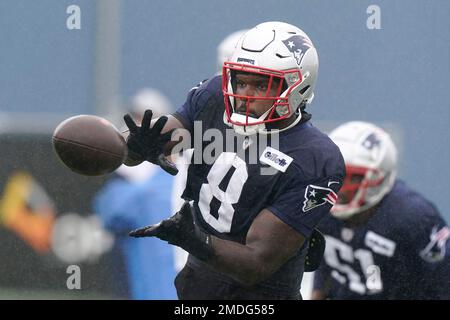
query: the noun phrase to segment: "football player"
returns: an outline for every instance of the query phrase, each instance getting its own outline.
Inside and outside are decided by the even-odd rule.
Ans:
[[[175,280],[178,297],[182,299],[299,299],[302,275],[305,267],[305,258],[312,234],[317,239],[316,225],[329,211],[334,203],[345,174],[345,166],[338,148],[331,140],[312,125],[306,106],[313,100],[318,68],[317,52],[309,37],[297,27],[281,22],[269,22],[257,26],[245,33],[239,40],[231,58],[223,64],[223,73],[200,84],[190,91],[185,102],[174,114],[151,121],[152,113],[147,110],[141,126],[137,126],[129,115],[123,117],[131,132],[127,142],[130,158],[135,162],[146,160],[158,164],[173,175],[178,171],[163,157],[177,141],[169,141],[174,128],[184,128],[189,131],[194,150],[183,197],[187,201],[174,216],[159,223],[132,231],[130,235],[136,237],[154,236],[189,251],[188,261]],[[222,134],[225,150],[213,152],[213,161],[206,160],[203,152],[214,142],[205,138],[210,132]],[[237,137],[243,137],[243,143],[229,143]],[[306,261],[306,269],[313,269],[314,261]],[[252,157],[254,150],[259,150],[255,161]]]
[[[319,229],[326,235],[326,245],[324,259],[319,269],[315,272],[312,299],[449,299],[449,257],[446,251],[450,231],[435,206],[396,177],[397,167],[396,147],[387,133],[380,128],[370,123],[356,121],[343,124],[331,132],[330,136],[340,149],[344,157],[346,168],[346,175],[343,186],[339,192],[337,204],[332,208],[332,215],[325,218],[320,224]]]

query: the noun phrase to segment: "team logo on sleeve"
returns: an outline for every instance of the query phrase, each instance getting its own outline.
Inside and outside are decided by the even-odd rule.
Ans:
[[[450,229],[446,226],[438,230],[436,225],[432,230],[430,237],[430,241],[426,247],[420,252],[420,256],[427,262],[436,262],[440,261],[444,258],[446,251],[446,243],[450,235]]]
[[[303,203],[303,212],[306,212],[314,208],[322,205],[329,202],[332,206],[336,203],[337,199],[337,195],[332,189],[313,185],[308,185],[305,191],[305,199]]]

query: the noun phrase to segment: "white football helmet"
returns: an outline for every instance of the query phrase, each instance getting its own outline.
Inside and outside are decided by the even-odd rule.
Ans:
[[[396,177],[397,169],[397,150],[389,135],[380,128],[370,123],[357,121],[353,121],[341,125],[335,129],[330,133],[330,137],[339,148],[345,161],[346,169],[346,175],[343,185],[338,194],[338,200],[331,210],[332,215],[341,219],[346,219],[356,214],[364,211],[378,204],[387,193],[391,191]]]
[[[133,96],[131,100],[131,104],[129,108],[133,115],[138,118],[142,118],[144,114],[145,110],[150,109],[152,110],[154,117],[158,117],[169,114],[173,110],[171,103],[167,97],[163,93],[156,89],[152,88],[142,88]]]
[[[240,38],[230,59],[224,63],[222,77],[222,88],[224,96],[225,107],[224,122],[233,127],[238,134],[249,135],[260,133],[266,134],[284,131],[296,125],[301,119],[301,113],[299,108],[312,101],[318,70],[318,57],[316,49],[307,35],[297,27],[281,22],[266,22],[251,29]],[[269,84],[266,96],[261,97],[255,96],[244,96],[235,94],[235,75],[239,72],[268,76]],[[275,101],[271,108],[258,118],[250,117],[249,112],[250,100],[271,100]],[[266,125],[280,120],[289,118],[296,115],[295,121],[285,128],[274,129],[267,128]],[[235,112],[235,98],[247,101],[247,111],[245,115]],[[277,94],[273,96],[267,95],[277,82]]]

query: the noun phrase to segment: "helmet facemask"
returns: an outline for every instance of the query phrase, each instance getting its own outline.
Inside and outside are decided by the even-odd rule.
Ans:
[[[346,165],[346,174],[342,188],[338,191],[338,198],[337,202],[331,211],[333,215],[339,218],[345,219],[355,214],[363,211],[374,205],[374,202],[369,202],[366,200],[371,199],[379,193],[380,186],[382,185],[386,177],[383,173],[376,169],[372,169]]]
[[[258,133],[269,133],[272,128],[276,128],[279,121],[284,120],[291,117],[296,110],[293,109],[289,100],[290,93],[300,85],[302,81],[302,75],[299,69],[281,71],[244,64],[229,62],[224,63],[222,78],[222,87],[225,105],[225,120],[228,124],[233,126],[238,133],[248,135]],[[267,87],[265,94],[245,95],[236,94],[238,85],[236,77],[237,74],[254,75],[261,76],[266,78]],[[250,104],[256,101],[273,101],[273,103],[263,114],[253,114],[250,108]]]

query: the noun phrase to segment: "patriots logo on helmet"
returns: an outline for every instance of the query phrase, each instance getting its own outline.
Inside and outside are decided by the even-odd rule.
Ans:
[[[437,225],[432,230],[430,237],[430,241],[426,247],[420,252],[420,256],[427,262],[436,262],[440,261],[444,258],[446,251],[446,243],[450,235],[450,229],[446,226],[442,228],[438,231]]]
[[[305,199],[303,203],[303,212],[306,212],[314,208],[329,202],[333,206],[336,202],[338,196],[332,189],[313,185],[308,185],[305,191]]]
[[[299,35],[295,35],[283,41],[282,41],[288,49],[294,56],[298,65],[300,65],[303,58],[303,57],[307,51],[308,50],[313,47],[313,45],[309,39],[305,37]]]
[[[371,134],[366,137],[366,138],[362,143],[363,146],[369,150],[371,150],[375,147],[379,146],[380,144],[380,140],[375,133],[371,133]]]

